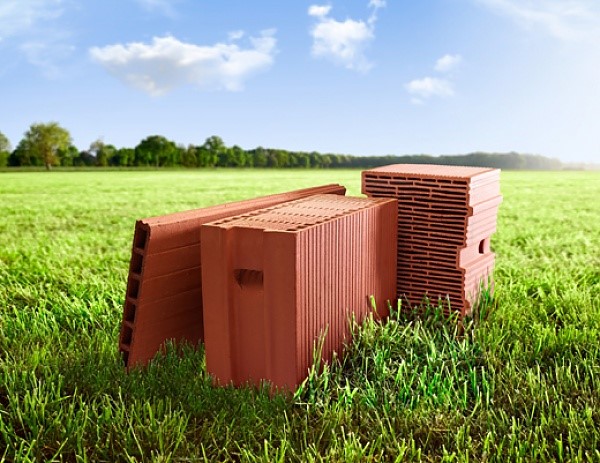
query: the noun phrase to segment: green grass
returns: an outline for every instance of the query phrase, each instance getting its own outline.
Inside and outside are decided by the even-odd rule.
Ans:
[[[170,351],[146,370],[125,375],[116,351],[134,219],[336,181],[347,186],[351,195],[360,193],[359,171],[220,171],[0,173],[0,461],[31,462],[54,461],[84,462],[297,461],[600,461],[600,174],[577,172],[553,173],[506,172],[502,174],[503,202],[492,246],[497,251],[496,294],[486,305],[486,315],[457,336],[453,323],[438,318],[435,310],[420,319],[400,314],[384,326],[369,322],[356,332],[355,340],[344,359],[315,372],[294,396],[271,396],[264,390],[213,388],[205,372],[203,350],[187,350],[182,358]]]

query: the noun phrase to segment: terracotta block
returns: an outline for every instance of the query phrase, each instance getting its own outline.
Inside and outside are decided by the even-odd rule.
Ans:
[[[364,171],[362,175],[362,191],[370,197],[389,197],[398,199],[398,224],[397,247],[398,251],[397,292],[398,297],[412,304],[419,304],[425,295],[434,301],[449,298],[452,307],[464,315],[470,312],[478,297],[481,285],[486,286],[491,280],[494,263],[494,255],[490,249],[490,237],[495,232],[498,207],[502,200],[499,187],[500,169],[468,167],[398,164]]]
[[[145,219],[136,221],[119,347],[127,367],[146,364],[160,349],[167,339],[177,342],[187,341],[195,346],[203,338],[201,271],[201,242],[200,229],[201,225],[212,221],[316,194],[330,194],[345,195],[344,186],[332,184],[299,190],[237,202]]]
[[[217,384],[258,384],[267,379],[274,388],[294,389],[304,380],[313,361],[313,351],[321,335],[325,337],[321,356],[326,362],[350,340],[349,320],[352,315],[360,322],[372,311],[368,296],[375,296],[379,318],[388,316],[386,300],[394,301],[396,289],[396,200],[390,199],[354,198],[330,195],[317,195],[202,226],[202,268],[206,363],[208,372],[213,375]]]

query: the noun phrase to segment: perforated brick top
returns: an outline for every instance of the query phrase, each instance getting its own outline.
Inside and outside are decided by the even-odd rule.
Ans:
[[[499,169],[480,167],[454,166],[439,165],[417,164],[394,164],[371,169],[365,172],[376,172],[402,174],[409,176],[435,178],[462,179],[469,179],[486,173],[495,171],[499,173]]]
[[[291,232],[301,231],[313,226],[331,221],[339,217],[383,203],[391,201],[386,198],[361,198],[324,194],[320,194],[244,214],[210,223],[209,225],[227,228],[240,227]]]

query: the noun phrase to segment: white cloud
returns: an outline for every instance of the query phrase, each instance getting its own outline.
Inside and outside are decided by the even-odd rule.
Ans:
[[[441,97],[450,97],[454,95],[454,91],[451,82],[445,79],[434,78],[432,77],[426,77],[413,80],[405,85],[406,90],[413,96],[412,103],[423,103],[423,99],[427,99],[434,96]]]
[[[64,63],[72,54],[75,48],[70,42],[71,34],[69,30],[60,23],[60,19],[64,14],[68,6],[73,3],[72,0],[0,0],[0,43],[9,38],[16,42],[15,48],[21,52],[29,63],[41,69],[43,75],[49,78],[56,78],[63,74],[68,66]]]
[[[378,8],[382,8],[386,6],[386,1],[384,0],[370,0],[369,3],[369,7]]]
[[[405,84],[405,88],[411,96],[411,103],[420,105],[424,104],[427,99],[434,97],[439,97],[446,98],[454,96],[453,84],[451,80],[447,79],[432,77],[424,77],[419,79],[415,79]],[[454,55],[446,54],[437,60],[434,66],[434,70],[441,73],[448,73],[457,67],[461,63],[462,59],[461,55],[457,54]]]
[[[348,69],[364,72],[368,71],[372,66],[365,55],[365,51],[370,42],[374,39],[374,32],[377,10],[385,6],[385,0],[370,0],[368,6],[374,10],[371,15],[366,21],[362,20],[347,19],[343,21],[336,20],[328,16],[332,7],[328,5],[313,5],[309,7],[308,14],[318,19],[310,31],[313,41],[311,52],[313,56],[329,60]]]
[[[236,44],[218,43],[212,46],[202,46],[182,42],[171,36],[154,38],[150,44],[140,43],[119,44],[102,47],[95,47],[90,49],[91,58],[102,65],[114,76],[130,85],[153,95],[164,94],[176,87],[188,84],[194,85],[202,89],[218,89],[223,88],[230,91],[241,90],[246,79],[254,73],[266,70],[273,64],[276,51],[275,30],[265,30],[257,37],[250,37],[250,47],[242,48]]]
[[[550,35],[560,39],[569,40],[585,39],[592,37],[596,39],[600,38],[600,2],[596,0],[474,0],[478,3],[489,8],[496,13],[509,17],[521,26],[527,29],[540,28]]]
[[[2,0],[0,3],[0,40],[10,36],[31,32],[35,32],[38,24],[42,21],[47,21],[55,19],[59,17],[63,14],[63,0]]]
[[[462,59],[461,55],[458,54],[454,55],[446,54],[438,59],[435,64],[434,69],[439,72],[449,72],[456,68],[461,63]]]
[[[56,42],[34,41],[29,41],[20,46],[21,51],[24,52],[29,63],[40,68],[44,76],[52,79],[59,77],[64,74],[65,68],[63,62],[72,55],[76,48],[75,46],[64,43]]]
[[[364,21],[356,21],[349,19],[342,21],[338,21],[331,19],[327,19],[318,23],[311,31],[313,38],[312,54],[317,57],[322,57],[327,58],[338,64],[342,65],[347,68],[362,71],[367,71],[371,66],[364,54],[367,43],[374,37],[372,31]]]
[[[332,7],[329,5],[311,5],[308,10],[308,13],[310,16],[321,17],[328,15]]]
[[[177,2],[177,0],[136,0],[142,7],[149,11],[157,11],[167,16],[176,16],[176,11],[173,4]]]
[[[228,33],[228,37],[230,41],[233,41],[238,40],[244,37],[245,33],[243,30],[235,30],[237,31],[232,31]]]

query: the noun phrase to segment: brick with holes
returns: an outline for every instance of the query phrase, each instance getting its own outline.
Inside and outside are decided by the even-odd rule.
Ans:
[[[388,316],[387,303],[395,298],[396,260],[396,200],[360,198],[329,195],[316,195],[302,199],[216,222],[202,226],[202,268],[206,363],[208,372],[213,375],[217,384],[260,385],[262,381],[268,381],[274,389],[294,390],[304,379],[313,363],[313,352],[322,336],[322,360],[328,361],[350,341],[350,318],[360,322],[373,312],[370,297],[375,298],[378,319]]]
[[[499,187],[500,169],[472,167],[398,164],[367,170],[362,173],[362,192],[370,197],[393,198],[398,199],[398,256],[397,297],[412,305],[419,305],[425,297],[435,304],[440,300],[452,311],[457,311],[463,316],[471,313],[477,302],[483,288],[492,289],[492,274],[494,266],[494,254],[490,249],[490,237],[495,232],[498,207],[502,200]]]
[[[168,339],[178,344],[185,342],[195,346],[203,339],[201,267],[200,247],[201,239],[200,228],[204,223],[316,194],[326,194],[345,195],[345,187],[335,184],[330,184],[187,211],[136,221],[119,346],[126,367],[146,365],[164,345]]]

